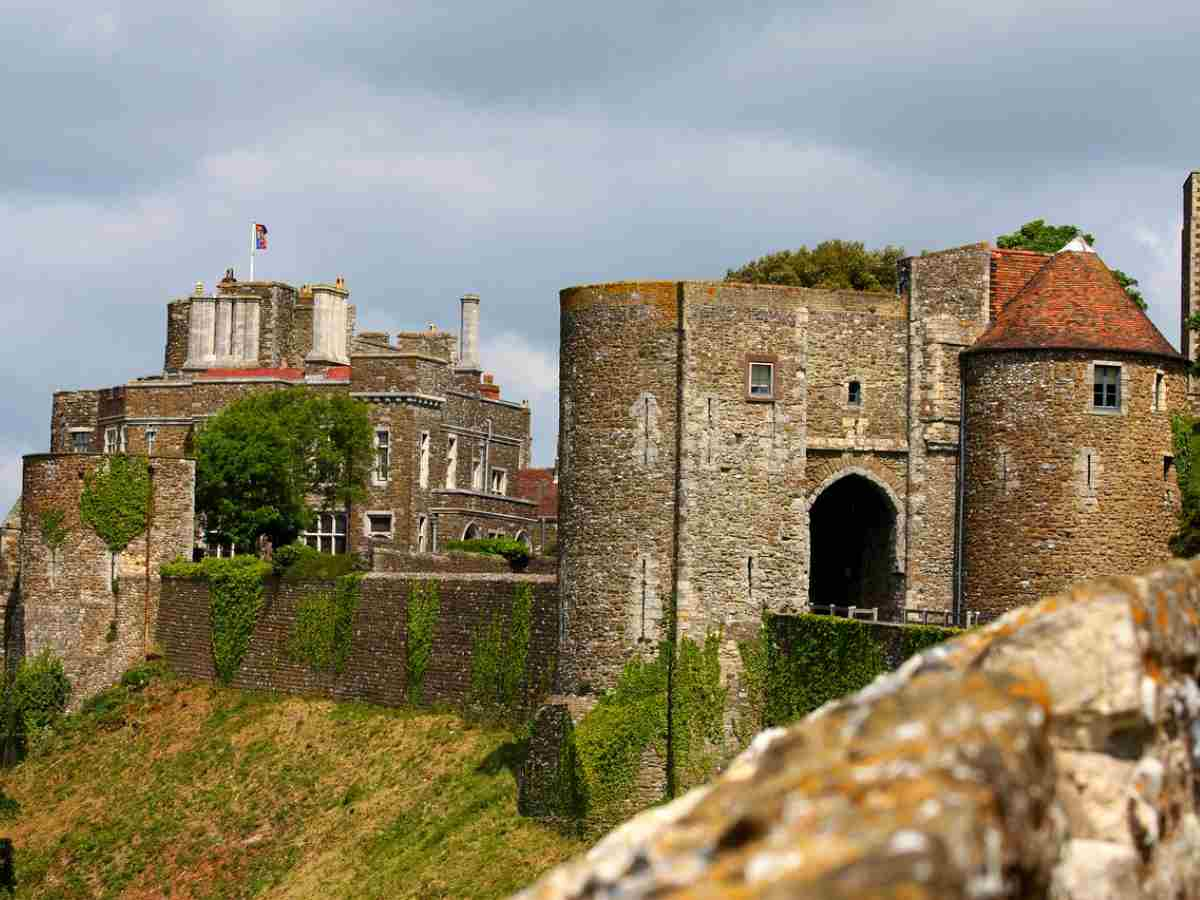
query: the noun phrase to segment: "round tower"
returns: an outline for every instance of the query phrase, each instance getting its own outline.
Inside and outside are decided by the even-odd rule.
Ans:
[[[651,654],[664,634],[671,593],[675,506],[676,402],[678,391],[678,285],[670,282],[631,282],[569,288],[561,291],[559,478],[559,523],[561,620],[560,691],[599,690],[613,685],[626,659],[640,650]]]
[[[1186,408],[1186,364],[1086,244],[1077,241],[1052,257],[1001,310],[978,342],[961,355],[964,386],[962,577],[964,609],[994,615],[1060,590],[1076,579],[1134,572],[1170,557],[1167,541],[1174,529],[1178,498],[1172,470],[1171,414]]]

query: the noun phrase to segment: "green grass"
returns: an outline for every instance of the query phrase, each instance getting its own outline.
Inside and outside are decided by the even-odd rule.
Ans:
[[[516,815],[513,769],[519,748],[510,733],[471,726],[454,716],[232,690],[178,680],[158,671],[151,679],[135,678],[90,702],[84,711],[67,719],[41,752],[0,775],[0,796],[12,799],[0,828],[16,844],[17,897],[503,897],[529,883],[538,873],[583,849],[575,839]]]

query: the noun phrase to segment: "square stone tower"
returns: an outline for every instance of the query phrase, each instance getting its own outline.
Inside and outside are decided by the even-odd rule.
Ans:
[[[1187,326],[1188,316],[1200,311],[1200,170],[1194,170],[1187,176],[1183,188],[1182,264],[1181,277],[1181,328],[1180,347],[1182,355],[1194,362],[1200,349],[1200,341],[1194,339]],[[1194,384],[1192,390],[1197,390]]]

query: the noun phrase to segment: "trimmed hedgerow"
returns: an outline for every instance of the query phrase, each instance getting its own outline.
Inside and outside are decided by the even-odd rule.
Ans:
[[[351,574],[336,579],[334,591],[323,591],[299,600],[287,644],[287,653],[292,660],[304,663],[316,671],[342,672],[352,647],[354,618],[361,595],[361,575]]]
[[[523,543],[510,538],[484,538],[486,539],[453,540],[445,543],[445,550],[450,551],[457,551],[477,553],[502,557],[507,560],[514,571],[523,571],[527,565],[529,558],[529,548]]]
[[[422,582],[414,582],[411,587],[407,608],[407,629],[405,646],[406,664],[406,691],[409,702],[416,705],[422,701],[425,675],[432,656],[432,650],[440,609],[440,600],[438,584],[430,579]]]
[[[271,564],[252,556],[236,556],[232,558],[207,558],[198,563],[176,560],[162,566],[160,570],[163,576],[204,580],[208,583],[209,591],[213,661],[218,679],[225,684],[230,683],[238,670],[247,649],[264,602],[263,580],[271,571]]]

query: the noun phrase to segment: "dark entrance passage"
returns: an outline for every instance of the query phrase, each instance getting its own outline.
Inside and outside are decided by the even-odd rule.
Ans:
[[[817,498],[810,509],[809,519],[811,556],[810,560],[809,605],[877,607],[888,610],[895,604],[894,579],[895,514],[887,495],[867,478],[852,473],[832,483]]]

